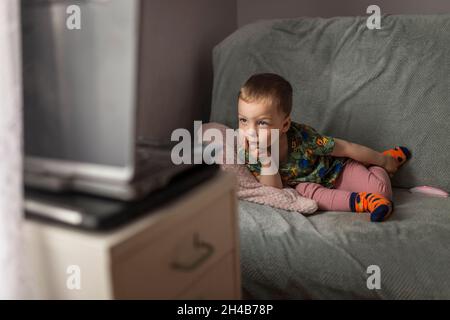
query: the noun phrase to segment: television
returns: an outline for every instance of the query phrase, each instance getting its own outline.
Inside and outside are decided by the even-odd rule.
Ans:
[[[166,135],[140,135],[138,126],[144,116],[150,119],[161,110],[149,112],[151,96],[146,83],[155,75],[148,61],[152,38],[147,35],[152,26],[146,16],[152,12],[147,1],[136,0],[80,1],[46,1],[22,0],[22,46],[24,101],[24,116],[25,182],[27,186],[55,190],[77,190],[123,200],[134,200],[164,185],[175,175],[186,169],[190,165],[173,165],[170,160],[170,138]],[[76,3],[81,15],[80,29],[67,28],[68,5]]]

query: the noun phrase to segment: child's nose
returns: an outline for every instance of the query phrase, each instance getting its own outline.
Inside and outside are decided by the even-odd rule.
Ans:
[[[246,135],[249,140],[250,141],[257,140],[258,136],[257,131],[255,129],[251,129],[251,128],[247,130]]]
[[[254,129],[250,129],[248,130],[247,131],[247,135],[250,136],[257,136],[257,131]]]

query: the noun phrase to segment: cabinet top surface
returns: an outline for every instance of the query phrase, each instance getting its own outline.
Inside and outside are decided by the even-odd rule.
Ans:
[[[143,230],[150,228],[164,220],[179,215],[186,215],[201,208],[214,205],[214,200],[234,190],[235,186],[235,179],[234,175],[221,171],[213,178],[201,184],[194,189],[174,200],[164,205],[148,214],[144,215],[139,218],[120,228],[105,232],[91,232],[64,227],[31,220],[25,220],[25,227],[27,232],[37,232],[54,237],[76,237],[78,241],[89,241],[96,240],[97,244],[101,246],[109,246],[119,242]]]

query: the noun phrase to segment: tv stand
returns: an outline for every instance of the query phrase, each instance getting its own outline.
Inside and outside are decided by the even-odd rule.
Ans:
[[[238,219],[235,192],[236,185],[234,176],[224,172],[220,172],[210,179],[169,203],[117,229],[105,232],[84,231],[34,220],[25,220],[26,249],[36,298],[41,299],[241,299]]]

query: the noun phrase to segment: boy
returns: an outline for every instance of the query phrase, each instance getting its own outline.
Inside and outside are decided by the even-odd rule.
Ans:
[[[301,195],[316,200],[320,210],[364,212],[370,212],[372,221],[383,221],[389,217],[393,210],[392,193],[390,178],[406,160],[410,158],[410,152],[404,147],[397,147],[381,153],[364,146],[333,137],[321,135],[308,125],[292,122],[290,115],[292,108],[292,88],[288,81],[276,74],[266,73],[253,75],[240,90],[238,99],[239,129],[244,132],[255,131],[256,135],[254,143],[260,142],[262,138],[270,139],[262,134],[275,128],[279,130],[279,171],[274,174],[265,174],[264,170],[270,166],[270,157],[254,164],[247,164],[248,168],[262,184],[280,189],[285,185],[295,188]],[[257,155],[263,154],[260,150],[256,147]]]

